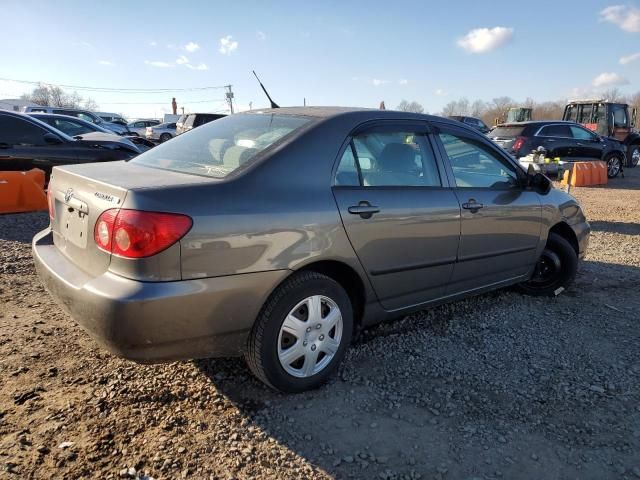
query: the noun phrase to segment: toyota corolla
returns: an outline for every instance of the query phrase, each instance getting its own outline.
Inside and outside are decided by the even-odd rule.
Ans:
[[[589,227],[578,203],[568,193],[552,188],[546,177],[526,173],[506,152],[464,124],[438,117],[392,111],[331,108],[280,108],[233,115],[195,129],[126,162],[55,167],[49,189],[50,226],[34,238],[33,250],[38,272],[49,291],[90,335],[115,354],[144,363],[179,359],[243,355],[256,377],[280,391],[294,392],[316,387],[328,379],[342,359],[355,331],[378,322],[447,301],[515,284],[525,293],[556,296],[571,284],[588,243]]]

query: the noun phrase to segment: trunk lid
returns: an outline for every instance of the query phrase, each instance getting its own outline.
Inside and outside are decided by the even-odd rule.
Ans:
[[[58,250],[82,270],[92,276],[97,276],[108,270],[111,262],[111,254],[99,249],[94,240],[94,228],[97,220],[104,211],[114,208],[136,208],[135,192],[139,190],[156,189],[177,185],[211,183],[213,179],[162,170],[124,162],[109,162],[55,167],[49,185],[56,215],[51,221],[54,243]],[[171,211],[171,205],[167,205],[165,211]]]

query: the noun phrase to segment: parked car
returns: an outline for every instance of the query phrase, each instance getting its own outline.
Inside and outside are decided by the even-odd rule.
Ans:
[[[126,127],[115,123],[107,122],[94,113],[84,110],[62,108],[45,106],[28,106],[24,108],[24,113],[50,113],[77,117],[96,124],[119,135],[125,135],[129,132]]]
[[[160,124],[160,120],[150,119],[141,119],[129,123],[127,126],[129,130],[132,134],[145,137],[146,133],[146,128],[152,126]]]
[[[197,127],[221,118],[227,116],[222,114],[198,113],[193,113],[187,115],[183,122],[181,128],[179,122],[177,122],[177,129],[176,134],[179,135]]]
[[[477,130],[486,135],[491,129],[480,119],[475,117],[467,116],[449,116],[448,118],[464,123]]]
[[[481,134],[461,123],[433,116],[392,111],[300,107],[253,111],[225,117],[160,145],[127,162],[70,166],[54,169],[51,184],[51,225],[34,238],[33,251],[37,270],[46,287],[90,334],[114,353],[141,362],[244,354],[253,373],[268,385],[288,393],[317,387],[337,369],[356,329],[433,305],[513,284],[534,295],[556,295],[571,284],[588,243],[590,228],[576,199],[552,186],[542,174],[530,175],[509,155]],[[73,205],[84,205],[85,216],[79,214]]]
[[[141,137],[129,135],[123,136],[119,136],[113,132],[91,122],[86,121],[80,118],[63,115],[40,113],[29,113],[28,115],[50,125],[55,128],[72,137],[80,136],[92,132],[100,132],[117,137],[112,140],[117,141],[118,137],[135,145],[141,152],[146,150],[155,146],[155,144]]]
[[[93,162],[100,162],[129,159],[139,154],[140,150],[125,138],[108,133],[96,132],[89,133],[73,138],[44,122],[25,114],[0,110],[0,170],[28,170],[32,168],[39,168],[45,171],[48,178],[54,166]]]
[[[128,123],[121,115],[113,113],[101,112],[94,112],[101,118],[107,122],[116,123],[120,125],[126,126]]]
[[[517,158],[525,156],[542,146],[547,153],[547,157],[553,158],[557,157],[565,161],[592,161],[601,160],[607,163],[609,179],[617,176],[621,170],[625,161],[625,146],[617,140],[601,136],[574,122],[558,121],[533,121],[499,125],[490,132],[489,136],[492,140]]]
[[[146,128],[146,138],[149,140],[153,140],[161,142],[161,143],[171,139],[176,135],[176,123],[163,123],[155,126],[151,126]]]

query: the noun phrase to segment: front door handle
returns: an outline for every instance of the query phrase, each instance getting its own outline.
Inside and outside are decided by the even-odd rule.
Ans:
[[[469,210],[473,213],[475,213],[480,209],[484,207],[484,205],[483,204],[478,202],[474,199],[471,199],[467,202],[462,204],[462,208],[468,210]]]
[[[370,202],[362,201],[357,205],[348,207],[348,213],[356,215],[360,215],[361,218],[366,219],[371,218],[373,214],[380,212],[380,208],[378,206],[374,206],[369,203]]]

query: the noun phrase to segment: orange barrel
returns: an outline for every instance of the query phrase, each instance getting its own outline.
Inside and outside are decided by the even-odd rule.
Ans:
[[[14,213],[47,210],[48,208],[46,195],[44,190],[45,178],[45,172],[39,169],[34,169],[25,172],[17,171],[0,171],[0,213]]]

